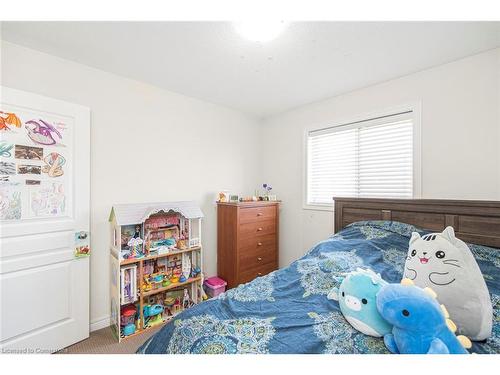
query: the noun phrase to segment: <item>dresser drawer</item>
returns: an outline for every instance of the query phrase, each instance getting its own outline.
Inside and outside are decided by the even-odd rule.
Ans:
[[[249,223],[260,221],[273,220],[276,218],[276,206],[264,206],[266,207],[244,208],[240,209],[239,218],[240,216],[240,224]]]
[[[239,225],[239,229],[241,237],[242,238],[258,236],[262,236],[276,233],[276,224],[275,220],[268,220],[266,221],[261,221],[249,223],[241,224]]]
[[[247,270],[239,273],[238,283],[245,283],[250,281],[258,277],[263,276],[277,269],[277,267],[276,263],[271,263],[269,264],[263,265],[258,267]]]
[[[241,253],[253,252],[264,249],[273,251],[276,247],[276,234],[266,234],[264,235],[255,236],[243,238],[238,241],[238,251],[241,255]]]
[[[240,253],[238,257],[239,263],[239,272],[247,271],[251,269],[258,268],[271,263],[275,264],[277,260],[277,254],[276,249],[268,250],[262,249],[257,251]]]

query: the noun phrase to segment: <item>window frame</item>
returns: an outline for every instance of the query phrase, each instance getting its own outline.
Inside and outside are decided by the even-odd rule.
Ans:
[[[302,158],[303,163],[302,170],[302,208],[305,210],[328,211],[333,212],[333,196],[331,204],[312,204],[307,202],[308,174],[308,163],[309,159],[308,146],[308,136],[310,132],[328,128],[332,128],[342,126],[353,123],[367,121],[381,117],[394,115],[404,112],[411,112],[413,127],[413,198],[417,199],[421,197],[421,185],[422,181],[421,172],[421,102],[418,101],[381,110],[344,118],[331,124],[312,125],[304,129],[302,144],[302,149],[303,153]]]

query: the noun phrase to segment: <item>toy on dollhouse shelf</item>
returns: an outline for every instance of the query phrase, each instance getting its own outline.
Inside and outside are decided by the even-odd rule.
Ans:
[[[165,311],[166,317],[173,316],[173,309],[175,302],[175,297],[169,296],[164,299]]]
[[[182,306],[183,304],[183,309],[186,309],[192,306],[193,304],[190,296],[187,289],[184,289],[183,294],[183,301]]]
[[[120,313],[121,314],[120,321],[121,336],[128,336],[135,333],[136,329],[136,314],[137,310],[134,305],[128,305],[121,308]]]
[[[120,300],[122,305],[132,303],[137,300],[137,265],[131,265],[120,268],[120,283],[121,296]]]
[[[141,238],[137,237],[138,238],[133,237],[132,239],[131,237],[127,243],[129,250],[127,258],[130,259],[136,258],[140,258],[144,257],[143,251],[142,250],[142,246],[144,241]]]
[[[179,279],[180,282],[184,282],[190,277],[192,269],[190,258],[187,253],[183,253],[182,256],[182,273]]]
[[[161,304],[157,304],[153,305],[148,305],[144,306],[143,311],[143,313],[145,321],[145,327],[151,327],[155,326],[164,322],[163,318],[163,314],[164,308]]]
[[[203,214],[198,206],[193,202],[169,202],[165,203],[129,204],[113,206],[109,217],[111,232],[111,297],[112,327],[119,341],[129,336],[137,334],[153,326],[164,323],[180,312],[204,300],[202,262],[201,229],[201,221]]]

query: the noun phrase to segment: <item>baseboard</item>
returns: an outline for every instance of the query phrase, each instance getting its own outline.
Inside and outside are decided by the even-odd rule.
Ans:
[[[104,316],[106,317],[99,318],[95,320],[90,323],[90,332],[92,332],[100,329],[105,328],[111,325],[110,318],[110,316]]]

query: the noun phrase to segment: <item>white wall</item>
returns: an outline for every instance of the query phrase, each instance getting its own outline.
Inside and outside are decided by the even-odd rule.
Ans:
[[[86,106],[91,109],[91,232],[92,236],[91,277],[91,320],[94,326],[105,323],[109,315],[109,303],[108,214],[113,203],[183,200],[195,200],[201,205],[206,217],[203,224],[205,257],[205,268],[208,275],[216,274],[216,212],[213,204],[215,193],[221,189],[228,189],[246,194],[253,192],[257,182],[258,134],[256,121],[235,111],[173,93],[26,48],[4,42],[2,49],[2,85],[36,93]]]
[[[276,192],[283,201],[281,218],[280,261],[281,267],[298,258],[315,243],[332,233],[333,217],[331,212],[302,210],[303,146],[304,128],[314,125],[322,126],[354,116],[382,110],[411,102],[420,101],[422,105],[422,198],[500,199],[500,94],[500,48],[454,62],[305,106],[267,119],[263,127],[265,134],[263,149],[265,163],[264,180],[272,184]]]

